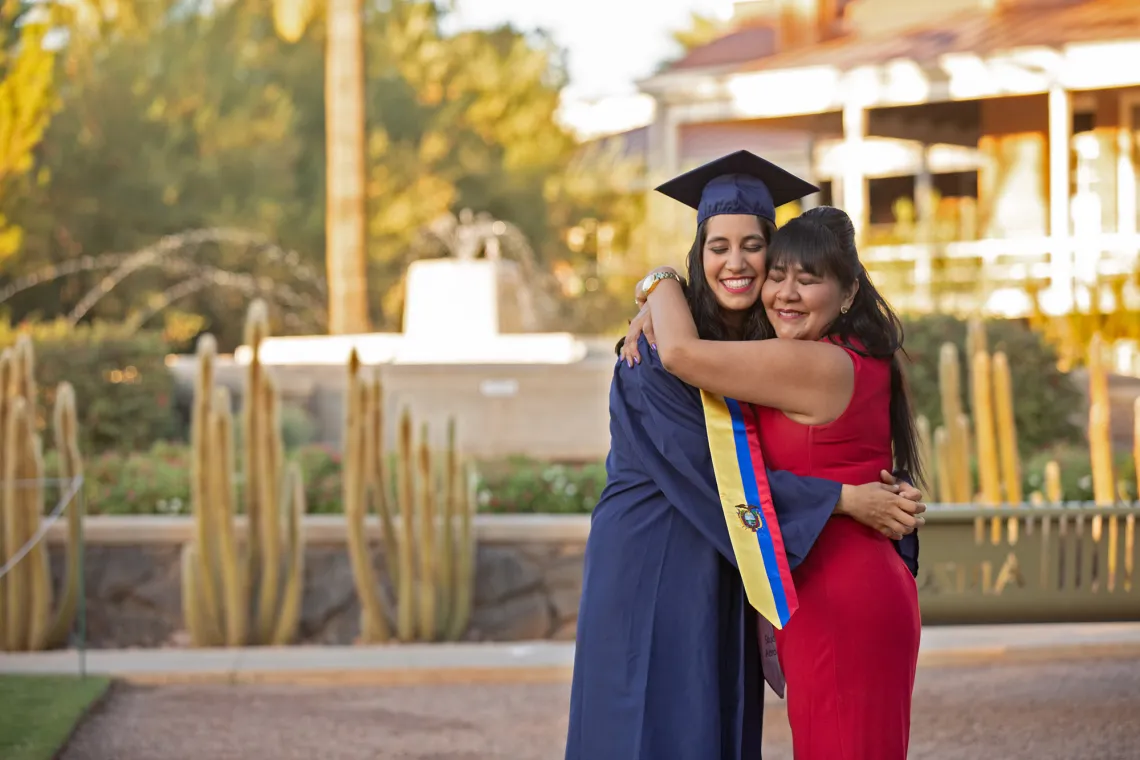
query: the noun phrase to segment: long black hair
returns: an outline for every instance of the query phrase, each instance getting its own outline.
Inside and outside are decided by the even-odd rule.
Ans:
[[[709,285],[704,272],[703,253],[708,236],[707,220],[698,226],[694,241],[686,258],[686,283],[683,290],[700,338],[707,340],[758,340],[774,337],[775,333],[761,304],[757,301],[756,306],[747,312],[741,331],[737,333],[730,327],[712,289]],[[776,232],[776,225],[766,218],[757,216],[757,220],[766,244],[770,244]],[[616,345],[615,352],[620,354],[625,341],[624,335]],[[762,280],[765,272],[758,272],[757,276]]]
[[[844,290],[849,291],[857,284],[858,288],[850,308],[825,329],[823,337],[833,337],[837,342],[863,356],[889,360],[891,381],[890,420],[895,469],[907,472],[916,485],[924,482],[918,435],[907,383],[899,357],[906,354],[903,349],[904,332],[900,320],[872,283],[858,257],[853,223],[848,215],[838,208],[823,206],[811,209],[784,225],[774,237],[768,251],[767,268],[797,264],[806,272],[819,277],[830,276],[835,278]]]

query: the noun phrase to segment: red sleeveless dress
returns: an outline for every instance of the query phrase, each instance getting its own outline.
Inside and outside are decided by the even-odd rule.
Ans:
[[[848,517],[831,517],[807,557],[792,574],[800,605],[783,630],[776,632],[778,655],[787,683],[787,706],[796,760],[905,760],[909,741],[911,706],[921,629],[916,584],[890,539]],[[767,468],[856,485],[878,481],[882,470],[892,470],[892,449],[889,418],[890,370],[888,361],[863,357],[846,348],[854,364],[854,393],[842,416],[823,426],[796,423],[777,409],[757,407],[762,448]]]

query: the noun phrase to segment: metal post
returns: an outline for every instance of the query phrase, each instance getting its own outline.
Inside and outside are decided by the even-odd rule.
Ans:
[[[80,678],[84,680],[87,676],[86,655],[86,586],[85,557],[86,531],[80,531],[78,551],[78,558],[80,578],[78,602],[78,640],[77,644]],[[76,501],[72,504],[72,508],[80,508],[84,517],[86,516],[85,482],[82,475],[79,475],[80,483],[75,495]]]

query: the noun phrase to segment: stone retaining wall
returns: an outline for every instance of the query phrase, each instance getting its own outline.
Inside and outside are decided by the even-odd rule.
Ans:
[[[1140,563],[1140,551],[1130,538],[1140,505],[1100,508],[1072,505],[1062,508],[1007,507],[995,510],[931,505],[923,531],[921,569],[917,583],[923,620],[927,624],[1081,622],[1140,619],[1140,583],[1134,583],[1132,568]],[[591,519],[585,515],[479,515],[474,523],[478,546],[473,619],[466,638],[472,640],[518,641],[550,638],[573,640],[581,586],[583,554]],[[86,569],[89,643],[95,647],[145,647],[186,645],[181,609],[180,547],[191,538],[193,522],[187,517],[97,517],[88,519]],[[352,644],[359,633],[359,606],[346,548],[344,518],[337,516],[308,516],[303,527],[307,538],[306,572],[300,644]],[[48,533],[56,582],[62,577],[66,525],[57,522]],[[381,545],[378,521],[366,524],[373,547]],[[1108,520],[1108,528],[1097,538],[1092,527],[1094,518]],[[373,558],[380,577],[384,577],[382,555],[377,548]],[[240,540],[245,528],[239,521],[236,531]]]
[[[479,516],[475,525],[479,540],[473,617],[466,639],[501,641],[574,638],[582,575],[582,561],[588,516]],[[192,524],[188,518],[144,517],[97,517],[88,519],[86,561],[87,642],[93,648],[180,646],[188,644],[181,608],[180,545],[189,540]],[[313,515],[306,519],[307,546],[304,599],[299,644],[352,644],[358,636],[360,611],[345,543],[343,519]],[[63,525],[56,524],[49,534],[53,571],[57,585],[64,574]],[[373,554],[379,577],[383,577],[382,553],[378,548]],[[378,537],[379,525],[374,523],[368,527]]]

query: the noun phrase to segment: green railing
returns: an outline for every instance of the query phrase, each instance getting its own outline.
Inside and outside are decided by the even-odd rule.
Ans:
[[[1140,504],[1099,507],[1090,504],[1024,505],[991,508],[968,505],[930,505],[920,535],[920,572],[917,580],[924,624],[1140,621],[1140,579],[1135,573],[1137,557],[1135,531]]]

